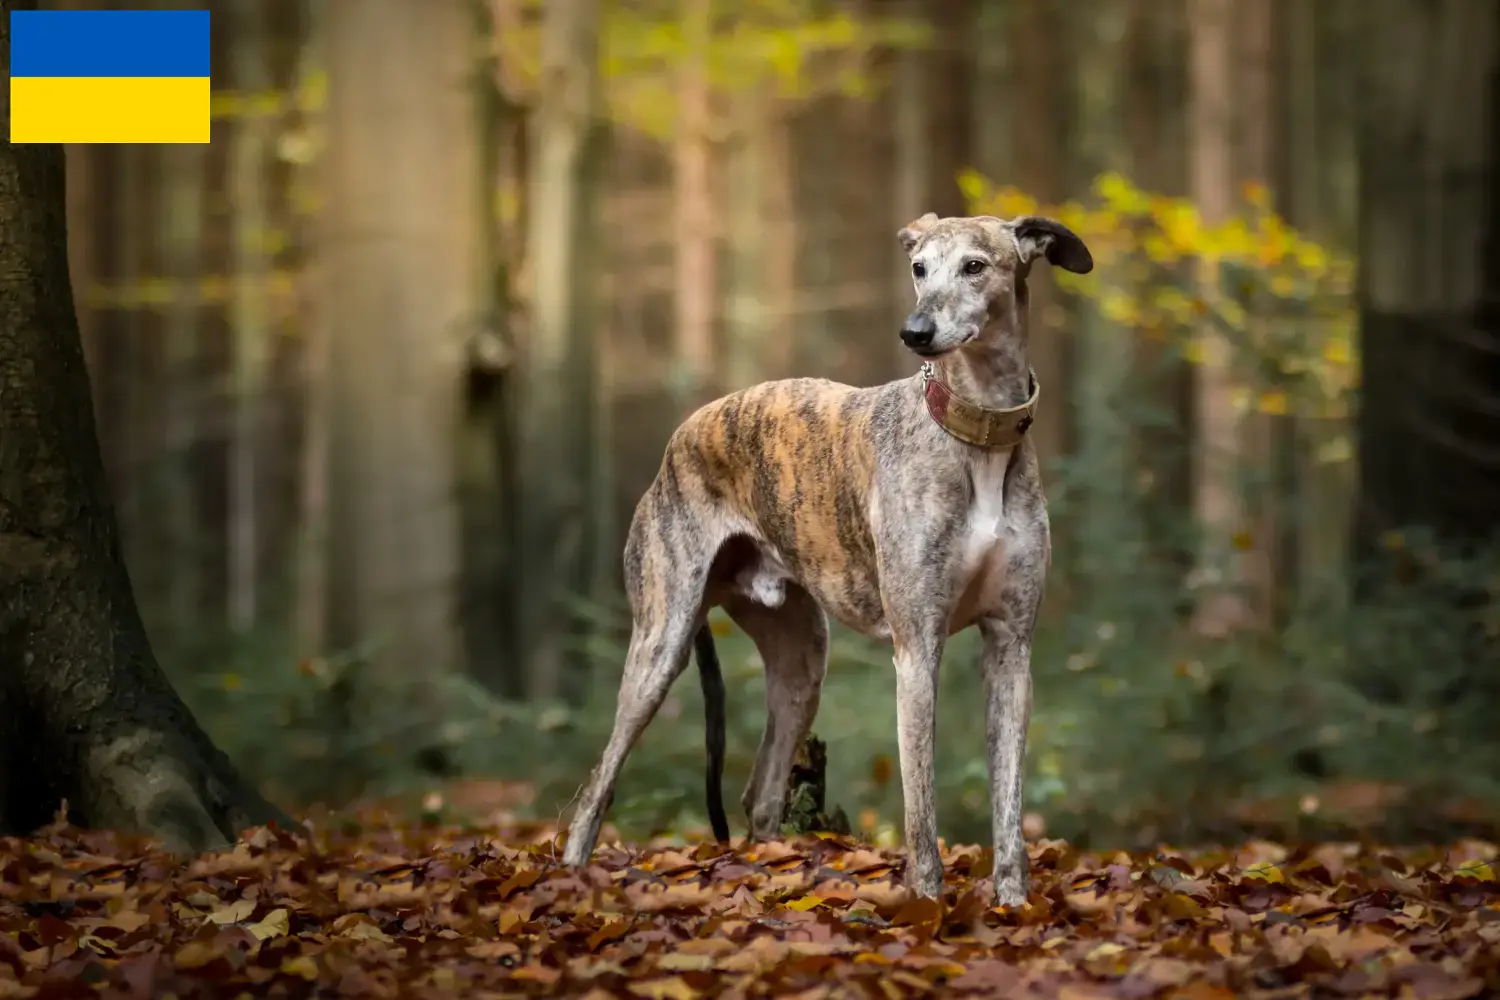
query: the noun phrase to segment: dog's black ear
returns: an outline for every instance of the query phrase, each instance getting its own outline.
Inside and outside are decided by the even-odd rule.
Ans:
[[[915,247],[923,234],[934,224],[939,221],[938,215],[932,212],[928,212],[901,229],[898,234],[898,238],[905,252],[910,253]]]
[[[1041,216],[1024,216],[1013,220],[1010,224],[1019,246],[1023,263],[1029,263],[1043,255],[1053,265],[1078,274],[1087,274],[1093,269],[1093,258],[1084,241],[1070,229],[1056,220]]]

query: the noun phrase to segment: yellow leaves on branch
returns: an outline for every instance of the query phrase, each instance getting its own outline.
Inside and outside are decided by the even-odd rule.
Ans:
[[[930,43],[931,30],[924,23],[896,18],[854,17],[841,11],[815,12],[799,0],[757,0],[753,3],[720,1],[715,4],[715,25],[704,60],[708,86],[714,93],[730,95],[770,91],[780,98],[801,99],[829,92],[864,97],[872,89],[865,56],[878,47],[916,48]],[[600,70],[609,118],[662,140],[671,139],[676,127],[681,88],[680,71],[695,53],[678,5],[607,4],[600,35]],[[531,100],[540,72],[539,18],[542,0],[525,0],[525,15],[519,24],[496,34],[493,51],[508,75],[527,92],[508,95],[517,100]]]
[[[1103,319],[1144,336],[1173,344],[1188,362],[1203,363],[1205,333],[1229,342],[1235,372],[1276,373],[1269,385],[1246,374],[1237,394],[1244,406],[1274,414],[1303,412],[1342,417],[1357,379],[1353,259],[1309,239],[1272,211],[1269,189],[1258,183],[1245,184],[1236,210],[1220,221],[1208,221],[1192,201],[1144,191],[1118,172],[1097,177],[1089,200],[1047,205],[1015,187],[997,187],[972,170],[957,179],[972,212],[1008,218],[1029,214],[1046,214],[1068,225],[1088,243],[1098,264],[1090,275],[1054,274],[1061,288],[1094,301]]]

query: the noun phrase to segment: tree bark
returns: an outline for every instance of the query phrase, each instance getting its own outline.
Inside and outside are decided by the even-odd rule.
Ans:
[[[62,147],[6,144],[0,152],[0,828],[24,832],[48,822],[65,799],[73,823],[152,834],[174,851],[194,852],[225,845],[243,827],[273,820],[291,827],[290,821],[249,786],[200,728],[163,675],[151,650],[125,568],[99,447],[68,268]],[[8,66],[10,10],[34,6],[21,0],[0,0],[0,55]],[[0,94],[8,131],[9,94]]]
[[[412,696],[419,713],[434,673],[462,666],[457,607],[460,520],[455,467],[468,333],[476,321],[481,216],[471,67],[472,16],[464,0],[445,0],[417,5],[398,0],[365,0],[358,4],[332,3],[328,9],[329,87],[321,265],[329,349],[329,642],[341,650],[372,642],[384,697]]]
[[[530,322],[518,380],[519,501],[512,550],[518,554],[514,579],[519,581],[518,656],[531,674],[530,694],[537,697],[573,697],[582,692],[583,663],[569,649],[574,624],[567,601],[588,594],[591,534],[588,520],[597,388],[592,335],[596,307],[599,241],[595,208],[605,136],[599,117],[599,5],[593,0],[544,6],[539,97],[534,116],[527,235],[530,276]]]
[[[1071,523],[1074,553],[1068,563],[1073,575],[1075,598],[1098,608],[1101,614],[1119,613],[1107,603],[1131,593],[1130,581],[1140,578],[1139,553],[1131,544],[1141,537],[1130,456],[1129,397],[1135,336],[1102,316],[1096,303],[1074,301],[1072,329],[1077,349],[1069,387],[1076,430],[1076,458],[1087,473],[1088,486],[1078,498],[1078,514]],[[1070,22],[1077,67],[1077,127],[1071,148],[1072,188],[1086,191],[1099,174],[1129,170],[1124,96],[1129,88],[1127,34],[1129,8],[1113,0],[1074,0],[1079,16]],[[1104,284],[1125,287],[1130,279],[1125,267],[1103,261],[1096,264]]]
[[[1193,421],[1193,370],[1163,335],[1138,337],[1133,357],[1135,384],[1150,392],[1152,402],[1168,416],[1167,422],[1136,427],[1132,461],[1142,477],[1142,533],[1149,559],[1143,569],[1162,585],[1175,587],[1191,571],[1196,555],[1183,537],[1183,526],[1192,521],[1192,496],[1190,438]],[[1124,96],[1124,127],[1128,137],[1132,175],[1138,186],[1176,198],[1187,194],[1187,131],[1185,124],[1187,89],[1186,0],[1131,0],[1129,85]],[[1147,275],[1139,285],[1139,294],[1147,294],[1163,278]]]
[[[232,194],[232,265],[235,284],[230,309],[232,336],[232,413],[227,501],[227,622],[236,633],[246,634],[257,624],[260,589],[258,568],[261,536],[257,460],[261,439],[261,412],[264,396],[264,372],[271,331],[265,300],[270,266],[264,248],[269,222],[265,177],[270,118],[251,114],[234,123],[229,183]],[[231,66],[233,84],[242,94],[257,95],[268,87],[265,19],[269,12],[262,0],[239,0],[231,10],[235,33]]]
[[[679,372],[673,374],[679,409],[684,415],[714,396],[719,375],[716,338],[717,284],[717,237],[712,184],[713,160],[712,124],[713,104],[707,52],[714,32],[713,0],[682,0],[682,27],[686,54],[680,75],[676,135],[674,141],[674,189],[676,260],[675,314]]]
[[[1493,540],[1496,510],[1500,504],[1500,287],[1500,36],[1500,15],[1489,0],[1382,0],[1363,11],[1360,135],[1359,290],[1362,385],[1358,422],[1360,486],[1353,536],[1357,603],[1404,602],[1401,577],[1432,582],[1428,573],[1391,575],[1408,554],[1387,542],[1391,534],[1424,528],[1434,534],[1439,558],[1476,554],[1479,544]],[[1473,682],[1464,697],[1484,699],[1493,690],[1495,645],[1476,624],[1462,669]],[[1383,677],[1411,666],[1392,659],[1393,651],[1360,647],[1362,674],[1382,689]],[[1476,598],[1466,586],[1452,588],[1456,607]]]
[[[1194,481],[1194,505],[1201,536],[1198,564],[1204,586],[1193,619],[1195,633],[1217,638],[1251,625],[1255,616],[1243,590],[1250,566],[1234,539],[1248,528],[1243,500],[1236,487],[1242,449],[1240,421],[1233,404],[1234,372],[1231,344],[1207,322],[1197,335],[1201,353],[1196,366]],[[1192,146],[1189,171],[1191,192],[1206,226],[1222,225],[1234,208],[1233,131],[1232,0],[1189,0]],[[1199,266],[1199,294],[1212,303],[1218,296],[1219,275],[1215,263],[1205,260]]]

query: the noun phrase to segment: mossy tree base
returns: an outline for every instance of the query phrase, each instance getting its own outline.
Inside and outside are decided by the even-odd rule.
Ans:
[[[293,823],[248,785],[197,724],[158,666],[138,612],[122,557],[95,426],[67,262],[63,151],[58,145],[6,145],[0,148],[0,829],[21,834],[47,824],[66,800],[70,822],[154,836],[175,852],[196,852],[228,844],[241,829],[274,820],[289,830]],[[23,0],[0,0],[0,57],[9,64],[10,11],[36,6]],[[6,130],[10,116],[9,93],[0,91]]]

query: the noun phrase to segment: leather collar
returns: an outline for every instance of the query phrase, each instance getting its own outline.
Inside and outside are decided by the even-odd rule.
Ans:
[[[925,362],[921,369],[925,401],[929,413],[933,420],[948,433],[959,440],[977,447],[992,449],[1010,448],[1020,443],[1033,422],[1040,387],[1033,371],[1028,368],[1030,391],[1026,403],[1008,409],[990,409],[967,401],[954,394],[949,386],[938,378],[932,362]]]

